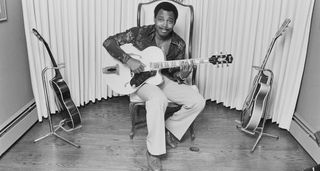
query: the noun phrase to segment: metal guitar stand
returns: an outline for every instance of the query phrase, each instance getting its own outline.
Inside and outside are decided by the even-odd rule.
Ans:
[[[65,67],[63,66],[65,65],[61,64],[57,67],[45,67],[42,71],[41,76],[42,74],[42,79],[43,87],[45,94],[46,107],[47,109],[48,117],[50,132],[43,136],[35,140],[34,139],[34,144],[35,143],[43,139],[52,135],[59,138],[64,141],[74,146],[75,147],[80,148],[80,145],[78,145],[70,141],[56,133],[56,131],[60,129],[60,128],[66,131],[62,126],[62,125],[64,122],[64,120],[62,120],[59,124],[54,126],[52,122],[50,107],[49,102],[48,94],[47,90],[47,86],[46,82],[47,82],[45,75],[46,71],[50,69],[59,69]]]
[[[266,136],[274,138],[279,139],[279,136],[274,135],[270,134],[264,132],[264,129],[267,118],[265,110],[267,107],[268,102],[270,97],[269,93],[266,101],[265,109],[263,109],[263,115],[262,113],[263,120],[261,125],[260,127],[258,123],[258,126],[252,131],[250,131],[246,129],[241,126],[241,122],[239,121],[235,121],[239,124],[236,127],[242,131],[246,133],[251,135],[255,135],[257,132],[259,135],[252,148],[250,152],[254,152],[255,149],[260,140],[261,140],[262,136]],[[272,83],[274,74],[273,73],[270,69],[263,69],[260,67],[254,66],[252,67],[260,71],[265,72],[269,72],[270,74],[270,83],[269,81],[270,89],[270,93],[272,89]]]

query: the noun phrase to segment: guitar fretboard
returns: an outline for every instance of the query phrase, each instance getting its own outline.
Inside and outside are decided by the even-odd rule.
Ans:
[[[188,62],[189,64],[193,63],[194,64],[209,63],[209,60],[207,59],[188,59],[186,60],[174,60],[170,61],[156,62],[151,62],[150,65],[150,69],[155,70],[161,69],[168,68],[180,67],[184,62]]]

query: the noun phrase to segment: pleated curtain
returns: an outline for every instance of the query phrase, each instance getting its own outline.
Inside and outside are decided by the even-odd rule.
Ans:
[[[192,53],[193,58],[200,58],[207,59],[213,55],[223,53],[231,53],[234,59],[232,65],[220,67],[209,64],[202,64],[198,66],[197,83],[201,93],[206,99],[215,101],[233,109],[241,110],[244,102],[252,86],[253,79],[258,72],[251,66],[260,66],[265,58],[271,41],[285,18],[290,18],[291,22],[286,32],[277,39],[265,68],[272,70],[274,74],[274,78],[267,111],[269,117],[282,128],[289,129],[292,116],[294,112],[300,87],[308,43],[309,32],[314,0],[184,0],[183,3],[193,5],[194,9],[194,31]],[[32,85],[40,121],[47,116],[44,94],[41,77],[41,71],[47,66],[52,66],[49,56],[44,46],[32,33],[32,28],[36,28],[48,43],[57,63],[66,65],[61,70],[63,77],[70,89],[72,98],[77,106],[83,106],[88,103],[118,95],[109,88],[103,77],[102,68],[109,62],[105,59],[108,54],[101,44],[109,36],[137,25],[137,7],[139,2],[149,2],[149,0],[22,0],[24,20]],[[57,111],[52,90],[48,87],[50,107],[52,114]],[[47,79],[51,79],[55,71],[49,71],[46,75]]]

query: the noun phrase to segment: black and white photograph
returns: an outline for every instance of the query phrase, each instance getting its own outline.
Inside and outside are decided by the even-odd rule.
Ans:
[[[0,0],[0,171],[182,171],[320,171],[320,67],[320,0],[42,0]]]

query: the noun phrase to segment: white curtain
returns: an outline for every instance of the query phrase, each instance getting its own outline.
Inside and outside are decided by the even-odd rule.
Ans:
[[[195,19],[193,57],[207,58],[214,54],[221,52],[232,53],[234,60],[230,67],[219,68],[211,65],[201,65],[198,70],[197,81],[200,90],[206,99],[210,99],[219,103],[221,102],[226,106],[241,110],[245,99],[252,85],[255,76],[258,72],[251,66],[261,66],[266,54],[272,39],[286,17],[292,20],[286,33],[282,36],[278,38],[267,63],[266,69],[271,69],[274,74],[272,89],[267,111],[272,121],[278,123],[280,128],[289,129],[297,100],[305,61],[312,12],[313,10],[314,0],[245,0],[241,1],[237,0],[203,0],[199,1],[191,0],[186,0],[185,2],[194,6],[195,10]]]
[[[232,53],[234,60],[230,67],[217,68],[208,64],[200,65],[198,70],[197,83],[203,96],[214,101],[221,102],[226,106],[237,109],[241,109],[252,83],[256,71],[252,69],[252,65],[260,66],[264,58],[271,40],[285,18],[290,18],[292,21],[286,33],[278,39],[273,49],[266,67],[273,71],[275,75],[268,112],[273,121],[279,124],[279,127],[288,129],[293,115],[298,94],[305,60],[311,17],[314,0],[184,0],[183,3],[193,5],[195,14],[193,45],[193,58],[207,58],[220,52]],[[63,77],[69,86],[73,100],[77,106],[83,105],[89,102],[118,95],[107,87],[100,69],[107,63],[105,55],[109,55],[102,46],[102,42],[109,36],[136,25],[136,14],[138,2],[146,2],[150,0],[22,0],[31,76],[34,94],[38,108],[39,120],[47,116],[41,80],[41,70],[46,66],[52,66],[49,57],[44,47],[31,32],[31,28],[36,28],[48,42],[57,63],[64,63],[66,67],[62,71]],[[49,90],[51,111],[56,111],[52,91]],[[51,78],[54,73],[50,72],[46,77]]]
[[[22,0],[24,20],[32,85],[40,122],[43,117],[47,118],[47,113],[44,90],[42,85],[41,74],[42,69],[48,66],[52,66],[48,53],[43,45],[32,33],[32,28],[36,28],[48,44],[57,64],[64,63],[65,65],[61,72],[65,81],[68,85],[72,99],[77,106],[84,105],[90,101],[94,102],[103,98],[107,98],[117,95],[111,90],[107,86],[103,78],[102,67],[107,63],[105,55],[109,55],[102,45],[103,41],[109,36],[136,25],[137,4],[142,0]],[[54,95],[52,89],[48,88],[50,107],[52,113],[58,110],[54,102]],[[46,76],[48,80],[54,76],[54,72],[48,72]]]

